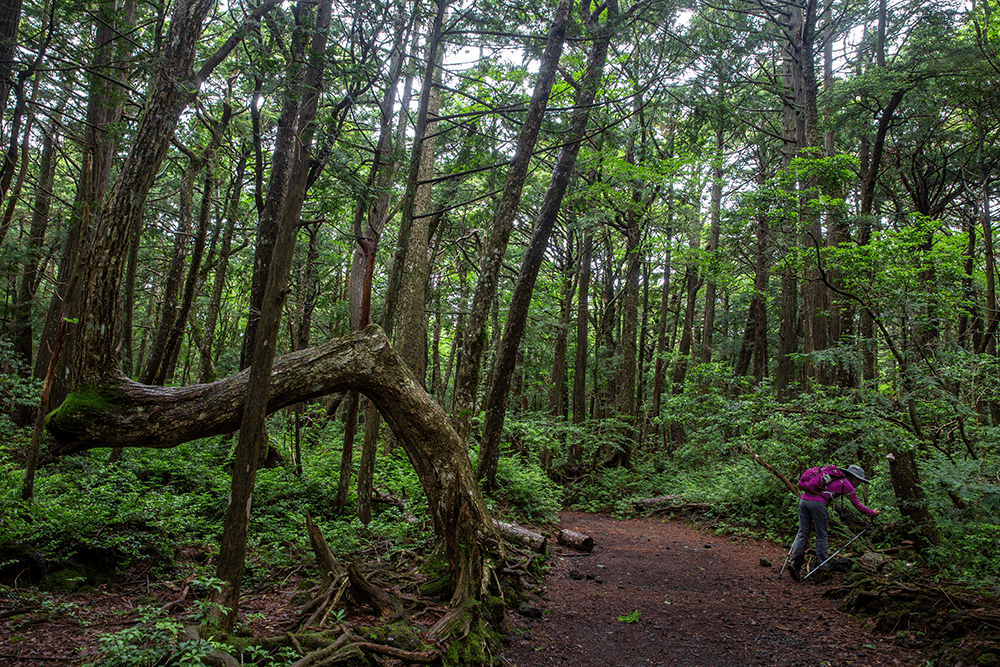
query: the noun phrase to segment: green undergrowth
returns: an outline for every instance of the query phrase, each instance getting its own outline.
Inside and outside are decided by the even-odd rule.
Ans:
[[[108,463],[108,450],[96,450],[62,459],[39,470],[32,502],[24,503],[19,499],[24,469],[19,461],[3,458],[0,467],[0,582],[15,578],[63,588],[112,580],[139,566],[156,575],[168,576],[175,567],[211,569],[212,558],[218,548],[230,485],[230,468],[235,440],[212,437],[166,450],[127,450],[121,462]],[[381,554],[421,548],[431,537],[427,522],[405,522],[396,507],[375,504],[373,521],[366,527],[351,513],[336,514],[332,508],[339,477],[340,448],[320,441],[303,453],[303,476],[297,476],[291,463],[258,472],[251,520],[247,576],[248,586],[267,579],[272,570],[297,566],[310,550],[304,515],[308,511],[323,531],[333,551],[344,556],[363,554],[377,542]],[[400,495],[415,516],[426,516],[424,495],[406,456],[398,450],[380,457],[375,487],[383,492]],[[353,510],[356,501],[352,494],[346,505]],[[71,578],[58,574],[68,570],[75,572]]]

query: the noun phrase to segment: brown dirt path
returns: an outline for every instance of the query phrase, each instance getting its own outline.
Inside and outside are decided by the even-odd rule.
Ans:
[[[503,659],[509,667],[539,667],[545,665],[571,665],[575,667],[635,667],[657,665],[684,667],[822,667],[897,665],[914,666],[927,664],[919,651],[897,644],[894,636],[866,632],[861,621],[839,613],[836,601],[821,598],[825,586],[793,582],[786,574],[777,578],[787,550],[768,542],[722,536],[698,530],[686,522],[657,518],[618,520],[602,515],[568,512],[561,514],[561,527],[591,535],[596,543],[592,555],[554,548],[551,568],[539,606],[544,611],[538,621],[518,616],[511,621],[517,629]],[[618,620],[635,609],[641,616],[632,624]],[[762,557],[772,563],[771,567],[761,566]]]

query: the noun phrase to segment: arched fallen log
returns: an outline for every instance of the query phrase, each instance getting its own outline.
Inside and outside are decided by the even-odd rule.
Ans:
[[[444,546],[452,587],[452,612],[433,629],[438,636],[446,636],[454,630],[463,635],[483,610],[479,604],[493,585],[493,572],[501,546],[473,473],[468,453],[441,406],[426,393],[392,349],[382,329],[370,325],[366,330],[276,359],[273,366],[268,413],[304,400],[351,388],[362,392],[376,405],[405,450],[425,490],[436,536]],[[62,455],[97,447],[139,447],[168,448],[202,437],[230,432],[240,425],[248,376],[246,371],[213,383],[176,388],[145,386],[117,374],[99,385],[79,386],[47,419],[52,454]]]

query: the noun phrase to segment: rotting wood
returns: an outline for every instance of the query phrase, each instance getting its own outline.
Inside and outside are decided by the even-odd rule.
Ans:
[[[508,523],[493,519],[493,525],[501,536],[510,543],[530,549],[536,553],[545,554],[547,547],[547,539],[545,536],[518,525]]]
[[[592,537],[581,533],[566,529],[562,529],[558,534],[557,539],[558,543],[578,551],[588,553],[592,551],[594,546],[594,541]]]
[[[306,525],[311,544],[324,582],[327,583],[339,577],[344,571],[343,567],[339,564],[329,547],[321,531],[314,523],[308,510],[306,513]]]
[[[403,606],[400,600],[386,591],[374,585],[365,577],[355,563],[347,564],[347,574],[349,578],[352,591],[357,599],[368,603],[375,608],[380,615],[397,615],[402,613]]]

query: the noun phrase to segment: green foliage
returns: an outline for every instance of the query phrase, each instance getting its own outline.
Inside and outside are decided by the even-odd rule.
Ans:
[[[618,616],[618,621],[623,623],[632,624],[637,623],[641,618],[641,612],[638,610],[633,610],[626,614]]]
[[[492,494],[493,511],[513,512],[535,522],[553,522],[558,520],[558,512],[561,508],[562,488],[548,477],[537,463],[519,456],[501,458],[498,463],[497,474],[498,489]]]
[[[11,460],[0,464],[0,576],[21,572],[29,562],[37,564],[32,576],[72,572],[74,581],[57,584],[62,588],[99,579],[142,562],[160,568],[172,568],[184,547],[211,553],[221,534],[229,490],[232,440],[214,437],[165,450],[129,450],[121,462],[109,466],[106,452],[98,450],[66,458],[39,471],[34,501],[24,504],[18,498],[24,471]],[[304,474],[300,479],[290,467],[262,470],[258,474],[250,526],[247,578],[251,584],[275,568],[286,567],[299,560],[309,548],[304,522],[305,511],[309,511],[327,535],[331,548],[337,553],[355,553],[367,549],[376,538],[390,550],[411,549],[428,539],[427,525],[403,521],[397,508],[375,505],[373,521],[366,528],[355,518],[336,516],[331,508],[339,474],[339,448],[327,447],[323,437],[304,451]],[[378,461],[376,487],[403,497],[416,515],[425,514],[423,490],[404,452],[398,448]],[[540,505],[551,509],[558,502]],[[280,429],[275,430],[276,441],[280,440]],[[328,435],[335,437],[340,433],[333,429]]]
[[[28,365],[14,353],[13,344],[7,336],[0,336],[0,386],[0,439],[11,445],[18,445],[20,440],[26,443],[30,433],[19,430],[9,417],[17,409],[23,407],[32,407],[38,404],[40,396],[40,382],[32,377]]]
[[[86,667],[149,667],[166,664],[176,667],[194,667],[206,664],[205,659],[218,649],[225,648],[219,642],[199,638],[188,638],[184,630],[185,625],[182,621],[172,618],[164,611],[154,607],[143,607],[138,612],[138,620],[134,626],[115,633],[104,633],[99,636],[101,647],[101,658],[100,662],[84,663]],[[189,620],[196,624],[203,624],[215,617],[210,612],[223,610],[212,603],[200,602]],[[211,588],[213,582],[207,580],[202,583]]]

